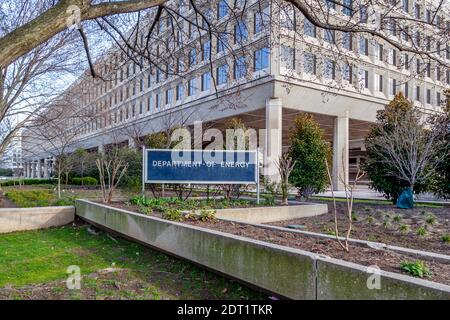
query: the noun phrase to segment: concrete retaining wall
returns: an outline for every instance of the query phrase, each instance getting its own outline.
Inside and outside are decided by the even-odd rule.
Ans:
[[[216,215],[217,218],[249,223],[266,223],[278,221],[288,220],[307,217],[320,215],[328,212],[328,204],[316,204],[304,203],[306,204],[285,206],[249,208],[239,208],[221,209],[217,210]]]
[[[285,297],[297,299],[450,299],[450,287],[402,275],[381,271],[381,289],[368,290],[366,283],[369,276],[365,267],[330,258],[322,257],[309,252],[198,227],[147,216],[83,200],[77,200],[76,205],[78,216],[96,225],[121,234],[157,249],[190,261],[231,277]]]
[[[26,208],[0,208],[0,233],[6,233],[18,231],[33,230],[66,225],[74,221],[75,213],[75,207],[71,206],[66,207],[48,207]]]

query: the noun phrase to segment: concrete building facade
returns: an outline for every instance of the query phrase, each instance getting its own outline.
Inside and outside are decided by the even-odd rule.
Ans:
[[[213,16],[218,25],[224,24],[224,38],[212,37],[206,31],[193,36],[188,25],[184,25],[187,38],[180,41],[185,44],[189,43],[191,47],[176,59],[162,67],[146,66],[142,68],[127,59],[120,60],[121,54],[115,49],[97,65],[104,66],[114,60],[118,66],[108,71],[112,76],[110,81],[95,81],[86,74],[68,90],[82,92],[76,112],[98,116],[87,119],[72,120],[67,125],[68,130],[77,130],[74,147],[101,151],[106,145],[117,142],[133,147],[136,139],[151,133],[166,130],[168,126],[192,126],[200,120],[204,127],[222,128],[228,119],[239,116],[248,128],[265,129],[259,145],[265,165],[276,160],[289,145],[289,134],[296,114],[305,112],[313,115],[324,131],[324,135],[333,147],[333,176],[335,189],[340,189],[360,160],[364,152],[364,139],[379,110],[401,90],[408,98],[428,112],[439,112],[444,96],[444,90],[450,88],[450,71],[432,63],[420,70],[421,61],[397,50],[382,40],[374,40],[364,34],[345,34],[316,28],[300,14],[271,1],[249,0],[246,5],[245,14],[240,18],[231,17],[221,1],[207,12]],[[34,133],[28,132],[24,142],[24,166],[27,177],[47,177],[51,174],[55,156],[36,142]],[[418,5],[425,11],[433,3],[410,0],[399,4],[399,13],[414,16]],[[169,39],[174,35],[164,30],[170,24],[162,18],[157,29],[160,39]],[[186,17],[194,14],[192,8],[177,1],[172,4]],[[450,46],[445,42],[437,53],[450,62]],[[183,64],[185,71],[172,75],[170,71]],[[401,31],[390,35],[395,41],[402,41]],[[421,36],[434,32],[432,27]],[[345,14],[336,9],[335,15]],[[179,43],[172,46],[175,53]]]

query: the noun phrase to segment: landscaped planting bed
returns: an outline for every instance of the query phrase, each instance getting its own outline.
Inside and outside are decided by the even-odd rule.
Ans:
[[[409,210],[399,209],[392,205],[370,205],[362,203],[355,203],[353,209],[353,225],[351,235],[352,238],[382,243],[450,255],[450,206],[417,206],[413,209]],[[328,214],[312,217],[269,223],[272,225],[283,227],[290,225],[299,225],[303,227],[302,230],[334,235],[334,216],[330,211]],[[338,215],[338,220],[340,235],[344,235],[347,220],[345,215],[346,205],[343,203],[337,203]]]
[[[211,213],[211,208],[236,207],[242,207],[254,205],[251,201],[190,201],[184,202],[173,199],[155,199],[145,204],[136,201],[121,203],[113,203],[111,206],[139,213],[181,222],[188,224],[250,238],[283,246],[295,248],[359,264],[365,266],[377,266],[386,271],[411,275],[407,270],[412,265],[416,266],[424,263],[424,273],[421,277],[428,280],[450,285],[450,264],[436,259],[421,257],[419,260],[416,256],[387,249],[375,249],[363,244],[351,243],[349,252],[345,252],[334,239],[321,238],[294,232],[290,230],[283,231],[254,226],[243,223],[214,219]],[[353,217],[354,231],[350,236],[353,238],[386,243],[384,233],[390,244],[446,254],[450,254],[450,245],[442,236],[449,233],[448,208],[440,208],[420,207],[411,211],[403,210],[401,219],[397,218],[401,214],[390,205],[380,205],[355,204]],[[333,215],[329,213],[321,216],[279,222],[272,224],[284,227],[291,224],[304,225],[304,230],[330,234],[334,231]],[[179,214],[184,210],[198,210],[203,208],[205,213],[199,216],[185,215]],[[345,218],[342,204],[339,204],[340,229],[343,236],[345,229],[343,223]],[[410,224],[410,231],[400,231],[394,225]],[[423,236],[418,236],[415,230],[421,227],[426,229],[427,234]],[[430,241],[431,245],[426,247],[426,240]],[[435,217],[435,221],[431,222],[431,216]],[[422,216],[423,224],[418,220]],[[314,221],[323,222],[315,225]],[[371,221],[364,226],[363,222]],[[390,220],[390,224],[383,223]]]

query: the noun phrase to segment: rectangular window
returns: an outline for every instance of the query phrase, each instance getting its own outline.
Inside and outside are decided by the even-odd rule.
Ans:
[[[349,32],[344,32],[342,38],[343,44],[343,48],[347,50],[351,50],[353,49],[352,42],[352,34]]]
[[[202,60],[205,61],[209,61],[211,58],[211,43],[212,42],[208,41],[204,43],[203,42],[202,49]]]
[[[349,82],[347,83],[352,83],[352,66],[348,64],[345,64],[344,63],[342,72],[343,80]]]
[[[323,75],[325,79],[329,79],[334,80],[335,78],[335,62],[332,60],[328,59],[324,59],[324,71]]]
[[[343,14],[348,16],[352,16],[353,12],[353,0],[343,0],[343,6],[342,10]]]
[[[228,5],[226,1],[227,0],[220,0],[218,4],[218,11],[217,9],[218,15],[218,19],[220,19],[224,17],[228,14]]]
[[[307,74],[316,74],[316,57],[314,54],[310,53],[304,53],[304,72]]]
[[[143,103],[142,99],[139,103],[139,114],[142,114],[143,112]]]
[[[294,30],[295,28],[296,23],[295,18],[295,13],[291,5],[281,9],[280,15],[281,25],[284,29],[285,28],[289,30]]]
[[[367,7],[366,5],[362,5],[360,9],[360,22],[365,23],[367,23],[368,18],[368,14]]]
[[[225,64],[218,67],[216,72],[217,72],[216,76],[217,80],[217,85],[221,85],[227,83],[228,73],[228,65]]]
[[[148,74],[147,81],[147,87],[150,88],[151,86],[151,74]]]
[[[196,91],[195,80],[195,78],[188,80],[188,96],[194,96]]]
[[[384,61],[384,48],[382,44],[378,44],[377,52],[378,60],[380,61]]]
[[[260,11],[255,12],[254,17],[254,33],[255,35],[260,33],[265,27],[269,25],[270,21],[269,20],[270,15],[269,14],[269,7],[267,7]]]
[[[173,101],[173,91],[172,89],[168,89],[167,91],[166,89],[166,105],[171,105]]]
[[[397,83],[396,79],[390,79],[391,89],[390,88],[390,93],[391,95],[395,95],[397,91]]]
[[[183,99],[183,83],[179,83],[176,88],[176,100],[179,101]]]
[[[377,91],[382,92],[383,92],[383,76],[377,74],[376,77]]]
[[[436,92],[436,106],[440,106],[442,104],[441,99],[441,94],[440,92]]]
[[[409,86],[408,82],[405,82],[404,87],[404,94],[406,98],[409,98]]]
[[[244,55],[239,57],[237,57],[234,64],[234,77],[235,79],[239,79],[246,76],[247,68],[247,66]]]
[[[414,14],[416,19],[421,19],[421,14],[420,5],[416,3],[414,7]]]
[[[280,50],[280,62],[282,67],[286,69],[295,70],[295,49],[291,47],[283,45],[281,45]]]
[[[334,30],[330,30],[326,29],[324,31],[324,41],[328,43],[334,44],[335,42],[335,34]]]
[[[162,100],[162,94],[160,93],[159,92],[156,96],[156,108],[158,111],[161,107],[162,108],[163,105]]]
[[[269,50],[266,46],[254,52],[254,70],[257,71],[265,69],[269,67]]]
[[[224,33],[223,33],[219,35],[217,41],[217,53],[224,52],[228,44],[228,35]]]
[[[403,65],[406,70],[409,70],[409,55],[405,53],[404,55],[403,53]]]
[[[211,79],[211,73],[209,72],[205,72],[207,73],[202,74],[201,79],[201,89],[202,91],[206,91],[210,89]]]
[[[360,46],[359,50],[361,55],[362,54],[368,56],[368,39],[361,37],[359,42]]]
[[[420,101],[420,86],[416,86],[416,101]]]
[[[305,18],[304,21],[304,34],[311,37],[316,37],[316,28],[310,21]]]
[[[426,66],[426,75],[427,77],[431,77],[431,64],[428,62]]]
[[[402,8],[404,12],[408,13],[409,11],[409,0],[402,0]]]
[[[194,48],[190,50],[188,58],[189,59],[188,61],[189,63],[189,67],[192,67],[196,62],[196,49]]]
[[[426,102],[427,104],[431,104],[431,91],[432,90],[428,89],[426,91]]]
[[[369,87],[369,84],[368,71],[363,69],[360,69],[359,72],[359,78],[360,84],[362,87],[367,88]]]
[[[148,112],[153,111],[153,100],[151,96],[149,98],[148,96],[147,106],[147,110]]]
[[[243,21],[239,21],[235,26],[234,31],[235,43],[239,43],[244,42],[248,39],[248,31],[246,23]]]

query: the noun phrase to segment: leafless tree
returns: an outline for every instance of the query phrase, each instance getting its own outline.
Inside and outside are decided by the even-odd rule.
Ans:
[[[361,180],[365,173],[359,169],[353,182],[351,183],[345,179],[340,176],[340,181],[344,187],[346,203],[346,233],[343,241],[339,234],[338,214],[337,209],[335,193],[334,194],[333,179],[330,170],[329,165],[327,160],[325,160],[327,171],[328,177],[330,184],[332,199],[332,207],[334,218],[335,236],[339,246],[347,252],[349,252],[349,241],[353,225],[353,206],[354,196],[353,198],[354,191],[359,180]],[[343,166],[343,172],[346,172],[346,163]]]
[[[280,185],[281,192],[282,196],[282,205],[288,205],[289,179],[289,177],[297,161],[293,161],[291,157],[286,153],[282,154],[284,155],[281,155],[277,163],[277,165],[281,180]]]
[[[96,159],[96,163],[99,173],[101,192],[102,190],[102,199],[104,203],[110,203],[113,197],[114,193],[118,186],[122,178],[126,172],[128,167],[128,163],[123,160],[120,155],[120,148],[115,147],[108,150],[107,154],[100,154],[98,158]]]

